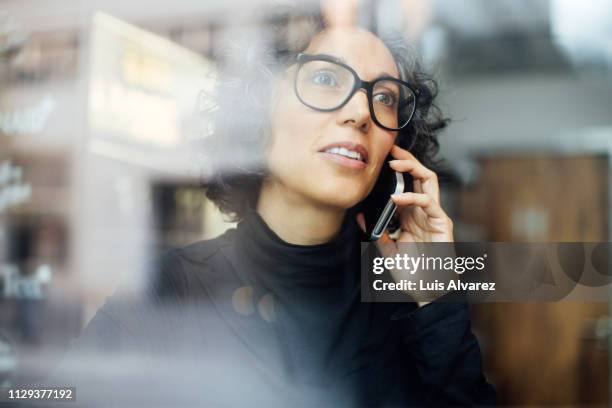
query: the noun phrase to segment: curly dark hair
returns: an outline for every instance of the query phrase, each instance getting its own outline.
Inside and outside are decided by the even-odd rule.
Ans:
[[[307,48],[314,35],[326,28],[325,21],[320,12],[304,11],[296,13],[294,8],[268,19],[265,25],[268,35],[258,40],[246,39],[247,45],[238,45],[234,42],[224,47],[219,57],[222,75],[217,79],[216,91],[206,112],[212,122],[212,131],[204,144],[210,172],[207,179],[203,184],[206,189],[206,197],[215,203],[221,211],[233,221],[240,221],[249,208],[255,208],[263,180],[267,173],[264,157],[264,149],[269,140],[270,119],[269,114],[271,92],[275,75],[295,62],[297,54]],[[449,122],[434,103],[438,90],[437,82],[423,69],[416,52],[407,45],[398,33],[380,37],[395,59],[401,78],[415,84],[421,91],[413,118],[407,127],[398,132],[396,144],[409,150],[427,167],[435,171],[442,161],[435,158],[439,149],[437,135]]]

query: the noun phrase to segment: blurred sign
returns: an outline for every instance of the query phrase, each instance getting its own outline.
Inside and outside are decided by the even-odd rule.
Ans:
[[[46,95],[32,106],[23,108],[12,109],[8,109],[4,111],[0,111],[0,132],[8,135],[31,134],[35,134],[39,133],[44,129],[49,117],[56,107],[57,103],[55,99],[50,95]]]
[[[0,163],[0,215],[8,208],[26,202],[30,199],[32,192],[31,184],[22,181],[22,168],[19,166],[13,165],[8,159]]]
[[[167,166],[172,159],[173,153],[185,148],[187,124],[194,114],[199,94],[203,91],[210,92],[214,84],[214,67],[207,59],[166,39],[102,13],[97,13],[93,18],[91,41],[89,107],[89,125],[92,137],[90,147],[93,151],[124,160],[137,162],[158,168]],[[163,152],[163,156],[155,156],[156,152]]]
[[[3,288],[2,297],[5,299],[13,298],[32,299],[43,299],[43,285],[47,284],[51,281],[52,271],[48,265],[44,264],[39,265],[33,274],[29,275],[22,274],[16,265],[12,264],[0,265],[0,280]]]

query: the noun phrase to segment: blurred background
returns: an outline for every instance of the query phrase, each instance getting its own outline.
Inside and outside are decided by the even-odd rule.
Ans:
[[[205,199],[201,185],[208,168],[197,148],[212,128],[198,113],[207,107],[205,95],[213,89],[220,42],[241,32],[258,33],[278,17],[280,1],[212,0],[137,1],[95,0],[0,0],[0,386],[42,379],[119,283],[137,288],[146,272],[146,262],[172,247],[216,236],[231,227]],[[456,241],[611,241],[612,231],[612,2],[603,0],[339,0],[299,2],[308,9],[322,7],[329,22],[340,24],[358,22],[375,32],[398,31],[418,50],[440,84],[439,106],[454,122],[439,138],[447,169],[442,175],[443,205],[455,223]],[[497,387],[501,406],[609,406],[610,396],[609,354],[610,326],[608,303],[563,302],[551,303],[473,305],[473,326],[483,349],[487,375]]]

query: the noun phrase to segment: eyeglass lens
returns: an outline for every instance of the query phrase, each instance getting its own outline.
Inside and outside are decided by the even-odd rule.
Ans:
[[[352,96],[351,92],[353,91],[356,79],[352,72],[340,65],[328,61],[314,60],[302,64],[297,74],[296,83],[296,90],[301,100],[315,109],[331,110],[336,109]],[[379,80],[375,82],[371,97],[373,110],[372,114],[379,123],[388,128],[395,129],[400,128],[408,122],[414,110],[415,96],[411,89],[399,82],[388,80]]]

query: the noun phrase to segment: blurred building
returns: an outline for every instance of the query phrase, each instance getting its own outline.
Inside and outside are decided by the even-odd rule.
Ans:
[[[41,376],[119,283],[139,287],[149,261],[168,248],[217,235],[229,226],[203,197],[200,182],[208,171],[197,148],[211,126],[198,115],[214,85],[219,43],[240,31],[257,35],[275,17],[276,9],[266,1],[235,2],[185,0],[147,3],[92,0],[0,0],[0,294],[0,384]],[[610,241],[612,234],[612,168],[609,161],[612,154],[612,3],[600,0],[577,3],[566,0],[367,0],[347,2],[324,1],[329,22],[357,21],[380,33],[398,30],[416,47],[440,82],[440,107],[454,122],[439,138],[448,173],[443,186],[443,205],[455,221],[457,241]],[[502,405],[609,405],[609,304],[579,302],[552,304],[483,304],[474,307],[474,325],[484,350],[488,373],[498,388]]]

